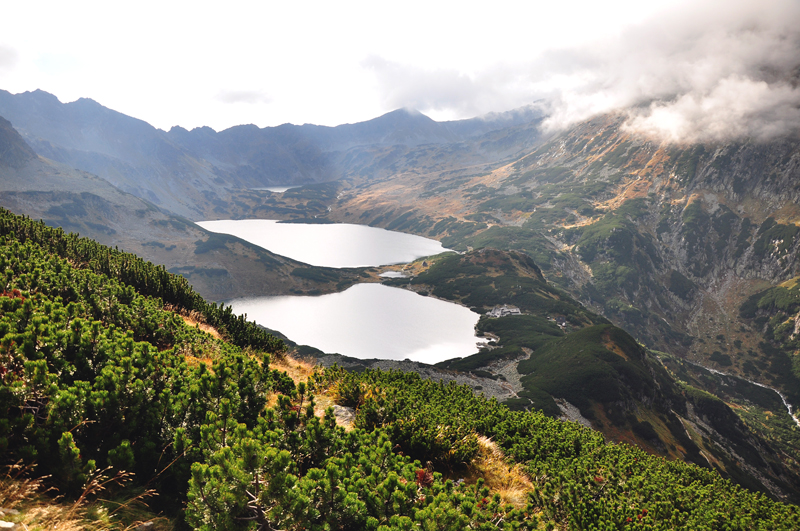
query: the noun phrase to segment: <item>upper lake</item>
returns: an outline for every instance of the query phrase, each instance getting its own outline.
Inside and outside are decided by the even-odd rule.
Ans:
[[[337,268],[354,267],[367,267],[410,262],[421,257],[434,255],[447,251],[438,241],[413,235],[363,225],[345,224],[323,224],[279,223],[275,220],[252,219],[248,220],[222,220],[196,222],[199,226],[212,232],[233,235],[277,254],[312,265]]]

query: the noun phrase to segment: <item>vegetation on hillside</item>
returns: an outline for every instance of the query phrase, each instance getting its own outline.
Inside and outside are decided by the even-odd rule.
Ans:
[[[564,416],[563,406],[576,406],[582,416],[611,440],[634,443],[655,454],[713,467],[741,484],[757,490],[780,487],[772,492],[795,493],[800,485],[800,478],[794,452],[776,454],[775,449],[785,448],[794,438],[778,441],[758,423],[742,423],[728,406],[720,400],[709,402],[667,372],[659,359],[646,351],[630,335],[583,307],[564,292],[548,284],[530,257],[521,253],[483,249],[462,254],[436,257],[428,269],[409,279],[390,280],[390,284],[424,290],[442,298],[468,304],[476,311],[485,314],[494,307],[505,304],[517,306],[524,314],[496,318],[483,315],[477,326],[478,332],[494,340],[476,355],[439,362],[438,368],[471,372],[477,376],[503,375],[503,367],[512,365],[519,378],[515,397],[504,400],[504,404],[513,409],[537,409],[552,417]],[[755,465],[764,470],[775,470],[760,477],[747,468]],[[693,381],[696,388],[705,389],[702,381]],[[687,432],[687,425],[697,425]]]
[[[776,504],[761,494],[753,494],[722,478],[715,472],[678,461],[666,461],[625,444],[607,444],[599,433],[575,424],[554,420],[538,412],[513,412],[495,402],[476,397],[466,388],[427,381],[414,374],[369,371],[358,374],[338,372],[333,368],[324,375],[335,382],[344,403],[357,408],[356,426],[365,429],[383,428],[389,431],[401,451],[413,457],[434,460],[450,465],[453,478],[458,476],[457,462],[474,454],[474,440],[478,433],[493,438],[513,461],[524,464],[535,486],[530,499],[548,529],[553,523],[563,529],[734,529],[780,529],[800,525],[800,514],[795,506]],[[760,518],[763,510],[776,515],[768,522]],[[781,507],[787,511],[777,513],[767,507]]]
[[[129,492],[159,491],[153,506],[180,517],[178,525],[199,529],[555,529],[794,529],[800,525],[800,510],[740,488],[714,472],[679,462],[668,462],[630,446],[607,444],[599,433],[534,412],[512,412],[502,405],[476,396],[467,388],[424,381],[415,375],[372,371],[356,374],[332,368],[296,385],[286,374],[270,368],[271,356],[280,356],[283,344],[256,326],[198,298],[183,280],[137,258],[4,212],[0,240],[0,259],[5,283],[0,299],[0,442],[6,462],[34,463],[44,482],[75,500],[94,482],[134,473]],[[478,436],[493,438],[512,464],[523,465],[532,483],[526,500],[508,504],[481,481],[461,481],[478,452]],[[314,393],[329,392],[340,405],[357,408],[354,430],[346,431],[335,423],[332,410],[316,417]],[[212,337],[178,316],[175,309],[217,325],[227,340]],[[105,513],[103,526],[114,526],[114,518]],[[105,483],[113,498],[114,481]]]
[[[784,389],[790,402],[794,404],[800,403],[800,357],[796,354],[800,348],[800,338],[797,333],[800,310],[800,283],[796,278],[782,284],[757,293],[746,299],[739,309],[740,317],[762,331],[765,341],[760,342],[758,346],[761,356],[756,360],[757,366],[750,359],[750,366],[745,365],[746,372],[759,372],[763,370],[771,379],[773,384]],[[781,246],[779,240],[775,246]]]

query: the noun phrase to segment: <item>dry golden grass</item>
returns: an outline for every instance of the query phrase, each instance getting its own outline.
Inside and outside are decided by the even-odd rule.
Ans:
[[[796,225],[800,224],[800,206],[793,202],[787,202],[783,207],[775,211],[772,216],[779,224],[792,224]]]
[[[32,468],[19,463],[7,467],[6,472],[0,480],[0,509],[16,511],[20,505],[35,496],[42,488],[42,482],[44,478],[37,478],[33,479],[26,477]]]
[[[188,326],[195,327],[217,339],[221,339],[221,334],[213,327],[205,323],[199,321],[195,318],[191,316],[178,314],[182,319]]]
[[[314,374],[316,365],[314,363],[304,360],[294,358],[288,355],[275,359],[270,362],[270,367],[286,373],[296,384],[302,382],[307,382],[310,377]]]
[[[176,314],[188,325],[192,327],[195,327],[217,339],[221,339],[222,337],[220,333],[212,326],[206,323],[204,316],[196,310],[188,311],[183,308],[170,304],[166,304],[164,307],[165,310],[170,311]]]
[[[621,357],[627,361],[630,361],[626,353],[615,343],[608,338],[604,338],[603,345],[610,351],[616,354]]]
[[[800,284],[800,277],[795,277],[791,279],[790,279],[779,284],[779,286],[783,287],[787,289],[793,289],[799,282]]]
[[[295,358],[290,355],[286,355],[278,359],[271,362],[270,368],[285,372],[297,384],[301,382],[309,382],[317,370],[317,366],[313,362]],[[315,415],[322,416],[327,408],[335,406],[335,399],[330,388],[317,388],[314,391],[315,409]],[[345,422],[337,417],[336,422],[348,431],[353,428],[352,423]],[[269,398],[267,406],[272,407],[277,404],[277,394],[272,393]]]
[[[480,478],[484,479],[485,485],[491,491],[499,494],[503,503],[512,505],[517,508],[524,508],[528,502],[528,494],[534,491],[534,486],[530,479],[519,464],[509,465],[503,452],[495,442],[484,436],[478,436],[479,453],[470,465],[465,480],[469,483],[474,483]]]
[[[152,521],[152,525],[147,527],[148,531],[171,531],[174,527],[170,521],[164,518],[145,518],[135,520],[131,523],[111,520],[101,506],[93,506],[77,509],[69,505],[61,504],[48,500],[36,500],[26,509],[10,520],[20,525],[19,529],[31,531],[134,531],[141,525]]]
[[[108,470],[98,472],[90,479],[79,499],[69,504],[49,496],[52,492],[43,486],[45,478],[29,478],[31,467],[16,465],[8,466],[5,473],[0,479],[0,519],[18,524],[17,529],[32,531],[102,531],[106,530],[129,531],[146,522],[152,522],[148,529],[152,531],[165,531],[174,528],[168,519],[153,516],[142,502],[144,498],[154,495],[153,491],[146,491],[119,502],[95,499],[111,484],[121,485],[131,478],[126,472],[110,476],[105,475]]]
[[[189,355],[185,355],[184,358],[187,364],[191,369],[201,364],[205,364],[209,369],[213,366],[213,362],[212,358],[208,357],[197,357]]]

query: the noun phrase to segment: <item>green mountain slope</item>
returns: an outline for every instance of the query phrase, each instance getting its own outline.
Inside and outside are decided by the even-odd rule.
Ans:
[[[5,272],[5,289],[0,296],[0,411],[0,442],[7,459],[38,463],[37,472],[69,498],[78,496],[87,480],[105,481],[124,471],[135,473],[132,488],[157,488],[156,507],[195,529],[252,529],[254,525],[284,529],[541,529],[565,528],[610,529],[795,529],[800,523],[799,509],[740,488],[712,471],[655,457],[625,444],[607,444],[599,433],[535,413],[509,411],[505,406],[475,396],[468,388],[433,383],[409,374],[372,372],[357,374],[330,369],[297,386],[284,374],[270,368],[270,354],[280,357],[282,345],[258,327],[202,299],[190,289],[186,280],[132,256],[7,213],[0,224],[0,261]],[[523,503],[507,505],[481,481],[455,481],[476,457],[480,436],[493,438],[511,461],[527,469],[532,485]],[[359,406],[353,431],[335,425],[332,408],[316,417],[313,392],[327,390],[343,406]],[[167,310],[166,305],[194,314],[223,332],[223,339],[215,339]],[[113,495],[113,481],[105,483]]]
[[[508,379],[517,396],[504,402],[514,409],[539,409],[554,417],[574,417],[578,411],[582,421],[605,434],[609,440],[635,444],[652,453],[714,467],[745,485],[795,499],[800,483],[800,455],[790,446],[766,435],[758,424],[742,422],[724,401],[707,402],[696,389],[681,382],[653,355],[635,341],[629,334],[588,310],[562,290],[547,283],[536,264],[526,254],[486,249],[435,258],[428,268],[409,279],[396,279],[386,282],[464,304],[483,314],[477,326],[479,332],[495,340],[478,354],[437,364],[442,369],[470,371],[479,376],[491,374]],[[520,309],[521,315],[490,317],[489,310],[505,305]],[[710,416],[705,413],[712,404],[719,410]]]

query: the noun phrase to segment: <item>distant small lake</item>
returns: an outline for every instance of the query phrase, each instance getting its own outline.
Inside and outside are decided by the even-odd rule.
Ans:
[[[328,353],[336,353],[363,359],[375,358],[398,360],[408,359],[431,364],[456,357],[463,357],[476,353],[478,338],[473,334],[479,315],[462,306],[417,294],[403,289],[376,284],[358,284],[340,293],[318,296],[287,296],[240,299],[229,302],[236,314],[247,314],[248,319],[281,332],[296,343],[309,345]]]
[[[404,273],[397,271],[387,271],[380,274],[379,273],[379,277],[396,279],[397,278],[409,278]]]
[[[323,224],[279,223],[275,220],[252,219],[248,220],[225,220],[196,222],[208,231],[233,235],[273,252],[312,265],[340,268],[351,267],[367,267],[410,262],[421,257],[434,255],[447,251],[438,241],[413,235],[363,225],[347,224]]]
[[[297,188],[301,187],[303,185],[280,185],[278,186],[273,186],[265,187],[253,188],[253,190],[260,190],[269,191],[275,193],[283,193],[290,189]]]

